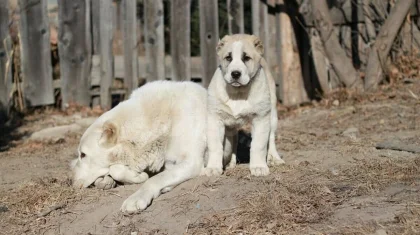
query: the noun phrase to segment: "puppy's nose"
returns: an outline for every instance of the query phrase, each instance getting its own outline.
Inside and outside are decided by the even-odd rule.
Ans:
[[[231,73],[231,77],[234,79],[239,79],[241,76],[241,72],[239,71],[232,71]]]

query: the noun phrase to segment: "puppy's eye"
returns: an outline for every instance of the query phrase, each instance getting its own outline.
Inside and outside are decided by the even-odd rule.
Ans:
[[[80,156],[82,159],[87,156],[86,155],[86,154],[82,152],[80,155]]]
[[[231,55],[229,55],[224,58],[229,62],[233,61],[232,60],[232,59]]]
[[[243,59],[244,62],[249,62],[247,61],[251,60],[251,57],[250,57],[246,55],[245,56],[244,54]]]

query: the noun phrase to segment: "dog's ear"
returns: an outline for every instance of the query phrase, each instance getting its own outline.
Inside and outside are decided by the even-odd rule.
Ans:
[[[218,55],[221,49],[222,49],[226,42],[228,37],[228,35],[224,36],[221,40],[219,38],[218,46],[217,44],[216,51]]]
[[[258,53],[262,56],[264,53],[264,47],[262,42],[260,38],[254,35],[252,35],[252,38],[253,44]]]
[[[102,129],[102,133],[99,141],[99,145],[106,148],[114,146],[117,142],[119,134],[119,130],[116,124],[111,121],[106,121],[103,125]]]

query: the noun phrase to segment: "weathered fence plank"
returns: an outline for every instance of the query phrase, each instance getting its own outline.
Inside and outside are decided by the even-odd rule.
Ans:
[[[277,22],[279,31],[278,36],[278,56],[280,64],[280,70],[279,93],[278,97],[280,97],[285,106],[289,106],[298,105],[309,100],[305,88],[304,88],[302,72],[295,36],[291,20],[286,11],[278,12]],[[277,3],[284,6],[285,0],[278,0]]]
[[[330,37],[334,31],[334,27],[332,23],[330,15],[328,13],[328,5],[326,1],[322,1],[310,0],[313,11],[314,18],[316,22],[316,27],[319,33],[327,56],[335,72],[338,76],[341,82],[343,82],[347,87],[352,88],[359,87],[361,83],[357,72],[352,65],[352,60],[346,56],[344,49],[341,46],[338,37]]]
[[[244,5],[243,0],[227,0],[228,18],[228,26],[229,34],[236,34],[240,33],[243,34],[244,32]]]
[[[171,0],[171,47],[172,67],[173,65],[172,74],[172,80],[191,80],[191,56],[190,36],[191,32],[190,23],[190,12],[191,0]]]
[[[88,106],[91,100],[90,91],[90,84],[89,79],[91,64],[91,54],[92,48],[91,39],[90,16],[90,0],[60,0],[60,4],[58,4],[59,26],[59,37],[58,44],[59,48],[61,83],[62,109],[67,108],[70,103],[76,103],[81,105]]]
[[[122,9],[123,33],[124,59],[124,65],[125,75],[124,80],[125,86],[129,93],[138,87],[138,66],[137,43],[137,6],[136,8],[137,2],[136,0],[123,0],[121,5]]]
[[[384,77],[383,65],[390,51],[394,41],[409,11],[414,4],[414,0],[400,0],[396,2],[389,15],[385,22],[381,28],[374,43],[368,58],[367,64],[366,75],[364,82],[364,86],[365,90],[374,90],[378,88],[379,83]]]
[[[352,20],[352,5],[356,0],[343,0],[341,1],[327,1],[332,3],[337,2],[336,4],[332,4],[331,8],[329,9],[331,20],[333,25],[340,25],[352,23],[365,23],[366,17],[360,17],[355,21]],[[386,10],[386,6],[388,1],[382,0],[368,0],[370,5],[368,14],[372,22],[384,21],[387,16]],[[300,12],[302,14],[304,21],[304,25],[308,27],[315,27],[315,19],[312,11],[304,4],[308,4],[308,0],[302,0],[303,4],[301,5]],[[357,0],[357,10],[357,14],[361,16],[365,14],[366,7],[360,2],[363,0]],[[413,5],[410,9],[409,14],[412,16],[418,16],[419,12],[417,8]]]
[[[311,28],[313,29],[310,29],[310,36],[311,52],[314,64],[316,75],[317,73],[318,80],[323,93],[326,94],[332,91],[331,86],[329,81],[328,70],[329,65],[327,64],[328,60],[326,56],[325,50],[318,32],[315,28]]]
[[[99,13],[100,5],[99,5],[101,0],[91,0],[91,17],[92,37],[92,53],[95,54],[99,54],[100,50],[100,39],[99,34],[100,20]]]
[[[48,17],[47,10],[47,0],[32,1],[30,0],[19,0],[20,14],[20,21],[19,25],[21,52],[21,61],[24,90],[25,104],[28,106],[48,105],[54,103],[51,58],[50,38]]]
[[[160,65],[164,59],[164,25],[163,16],[164,12],[162,0],[144,0],[144,15],[145,19],[144,32],[145,38],[146,56],[150,62],[148,65],[147,70],[148,75],[147,79],[148,81],[157,80],[165,80],[165,67]]]
[[[100,0],[99,7],[99,13],[100,23],[99,27],[100,45],[100,64],[101,70],[100,74],[101,78],[100,89],[100,93],[101,107],[105,109],[111,108],[111,95],[110,91],[113,79],[114,79],[114,60],[112,51],[113,31],[113,10],[112,0]]]
[[[219,38],[218,8],[218,4],[217,0],[200,0],[199,4],[200,16],[200,38],[201,54],[203,65],[202,79],[204,87],[208,87],[212,77],[217,67],[217,61],[216,48]]]
[[[271,72],[275,78],[276,80],[276,84],[278,84],[279,68],[279,64],[277,60],[277,54],[276,56],[277,50],[276,51],[277,44],[277,35],[276,14],[275,8],[276,6],[276,0],[268,0],[267,3],[268,12],[267,31],[267,40],[268,44],[266,45],[265,56],[266,59],[271,68]]]
[[[252,0],[252,30],[253,34],[259,37],[263,43],[266,48],[268,44],[268,15],[267,6],[266,2],[262,2],[261,0]]]
[[[8,1],[1,1],[0,4],[0,124],[7,119],[9,108],[10,93],[11,87],[12,77],[11,70],[12,72],[11,64],[11,60],[9,63],[9,56],[11,44],[8,31],[9,19],[9,10]]]

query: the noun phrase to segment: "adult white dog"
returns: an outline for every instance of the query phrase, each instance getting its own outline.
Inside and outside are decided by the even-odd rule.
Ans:
[[[113,187],[115,183],[113,179],[126,183],[139,183],[143,182],[138,191],[125,200],[121,208],[122,212],[131,213],[143,210],[157,197],[162,193],[170,190],[175,186],[189,179],[199,175],[204,166],[204,154],[206,147],[206,105],[207,93],[205,89],[199,85],[189,82],[156,81],[149,83],[134,91],[128,100],[122,102],[115,107],[98,118],[85,132],[82,137],[78,148],[79,154],[78,158],[72,161],[72,167],[74,174],[74,186],[79,187],[87,187],[93,184],[101,188],[108,188]],[[145,171],[157,174],[149,178]]]
[[[237,34],[223,37],[216,48],[220,64],[210,83],[208,91],[208,143],[209,159],[203,174],[209,175],[222,175],[224,166],[231,167],[236,166],[236,157],[234,151],[236,147],[238,129],[249,122],[252,126],[252,139],[250,151],[250,167],[251,175],[258,176],[264,176],[269,174],[268,164],[280,164],[284,163],[276,149],[275,134],[277,127],[277,116],[275,86],[275,82],[263,57],[264,49],[260,39],[253,35]]]

